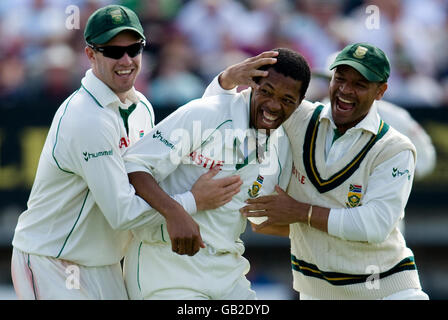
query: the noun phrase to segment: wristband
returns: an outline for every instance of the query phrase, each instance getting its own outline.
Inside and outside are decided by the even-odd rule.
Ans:
[[[311,204],[308,211],[307,218],[308,226],[311,227],[311,223],[312,211],[313,208]]]

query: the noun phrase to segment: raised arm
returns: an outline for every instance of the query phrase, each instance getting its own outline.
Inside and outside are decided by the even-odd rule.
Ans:
[[[223,94],[232,94],[236,92],[236,86],[248,86],[257,89],[258,85],[253,78],[256,77],[265,77],[268,75],[268,71],[257,70],[262,66],[268,64],[273,64],[277,61],[275,57],[279,54],[275,51],[267,51],[255,56],[247,59],[239,63],[229,66],[212,81],[204,92],[204,97],[209,96]]]

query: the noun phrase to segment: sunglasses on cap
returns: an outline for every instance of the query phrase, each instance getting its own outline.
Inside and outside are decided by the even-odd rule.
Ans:
[[[127,46],[108,46],[98,47],[91,44],[87,45],[94,50],[102,53],[106,57],[118,60],[118,59],[122,58],[126,52],[129,56],[129,57],[133,58],[142,52],[144,47],[146,44],[145,40],[140,40],[140,42]]]

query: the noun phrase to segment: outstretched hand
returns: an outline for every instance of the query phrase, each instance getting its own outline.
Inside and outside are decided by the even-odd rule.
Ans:
[[[223,71],[219,77],[219,83],[223,89],[228,90],[235,88],[237,86],[249,86],[254,89],[258,89],[258,84],[252,79],[255,77],[264,77],[268,76],[268,71],[258,70],[261,66],[269,64],[273,64],[277,62],[276,56],[278,55],[278,51],[266,51],[254,57],[249,58],[243,61],[234,65],[230,66]]]
[[[260,217],[264,216],[268,218],[266,221],[256,226],[254,226],[256,230],[272,225],[289,225],[289,224],[301,221],[301,216],[303,212],[306,212],[308,205],[299,202],[291,197],[282,189],[277,184],[275,187],[276,195],[263,196],[253,199],[249,199],[246,201],[247,205],[239,210],[246,217]]]

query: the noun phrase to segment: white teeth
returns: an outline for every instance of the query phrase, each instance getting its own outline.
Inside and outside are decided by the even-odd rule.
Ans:
[[[354,102],[347,100],[346,100],[342,98],[338,97],[339,99],[340,100],[345,103],[351,103],[349,104],[353,103],[354,103]]]
[[[274,121],[278,119],[278,117],[271,115],[265,111],[264,110],[263,115],[267,120]]]
[[[121,75],[127,74],[130,74],[132,70],[120,70],[115,72],[118,74]]]

